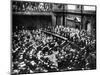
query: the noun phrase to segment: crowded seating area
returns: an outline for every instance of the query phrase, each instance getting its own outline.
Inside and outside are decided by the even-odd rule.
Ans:
[[[43,28],[31,30],[21,29],[17,31],[14,31],[12,35],[12,70],[12,74],[23,74],[34,73],[51,72],[65,71],[80,70],[86,70],[95,69],[96,67],[96,40],[95,36],[89,35],[88,34],[86,30],[81,30],[73,28],[65,27],[62,25],[56,25],[55,28],[51,29],[43,29]]]
[[[12,44],[11,51],[12,71],[12,75],[23,74],[43,73],[52,72],[75,71],[78,70],[91,70],[96,69],[96,6],[82,5],[68,4],[56,3],[42,2],[22,1],[12,1]]]

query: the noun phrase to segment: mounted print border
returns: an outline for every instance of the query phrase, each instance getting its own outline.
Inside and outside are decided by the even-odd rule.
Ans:
[[[22,1],[12,0],[11,3],[11,12],[12,22],[11,29],[12,27],[11,34],[11,61],[11,73],[12,75],[19,74],[29,74],[40,73],[59,72],[69,71],[88,70],[92,70],[96,69],[96,13],[97,9],[96,5],[90,5],[70,4],[54,3],[44,2],[26,1]]]

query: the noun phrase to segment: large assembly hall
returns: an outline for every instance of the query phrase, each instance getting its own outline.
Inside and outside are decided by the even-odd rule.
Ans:
[[[42,2],[24,1],[20,1],[12,0],[11,4],[12,18],[12,33],[11,37],[12,37],[11,57],[12,67],[11,65],[12,75],[21,74],[28,74],[39,73],[58,72],[68,71],[85,70],[89,70],[96,69],[96,6],[94,5],[90,5],[70,4],[56,3]]]

